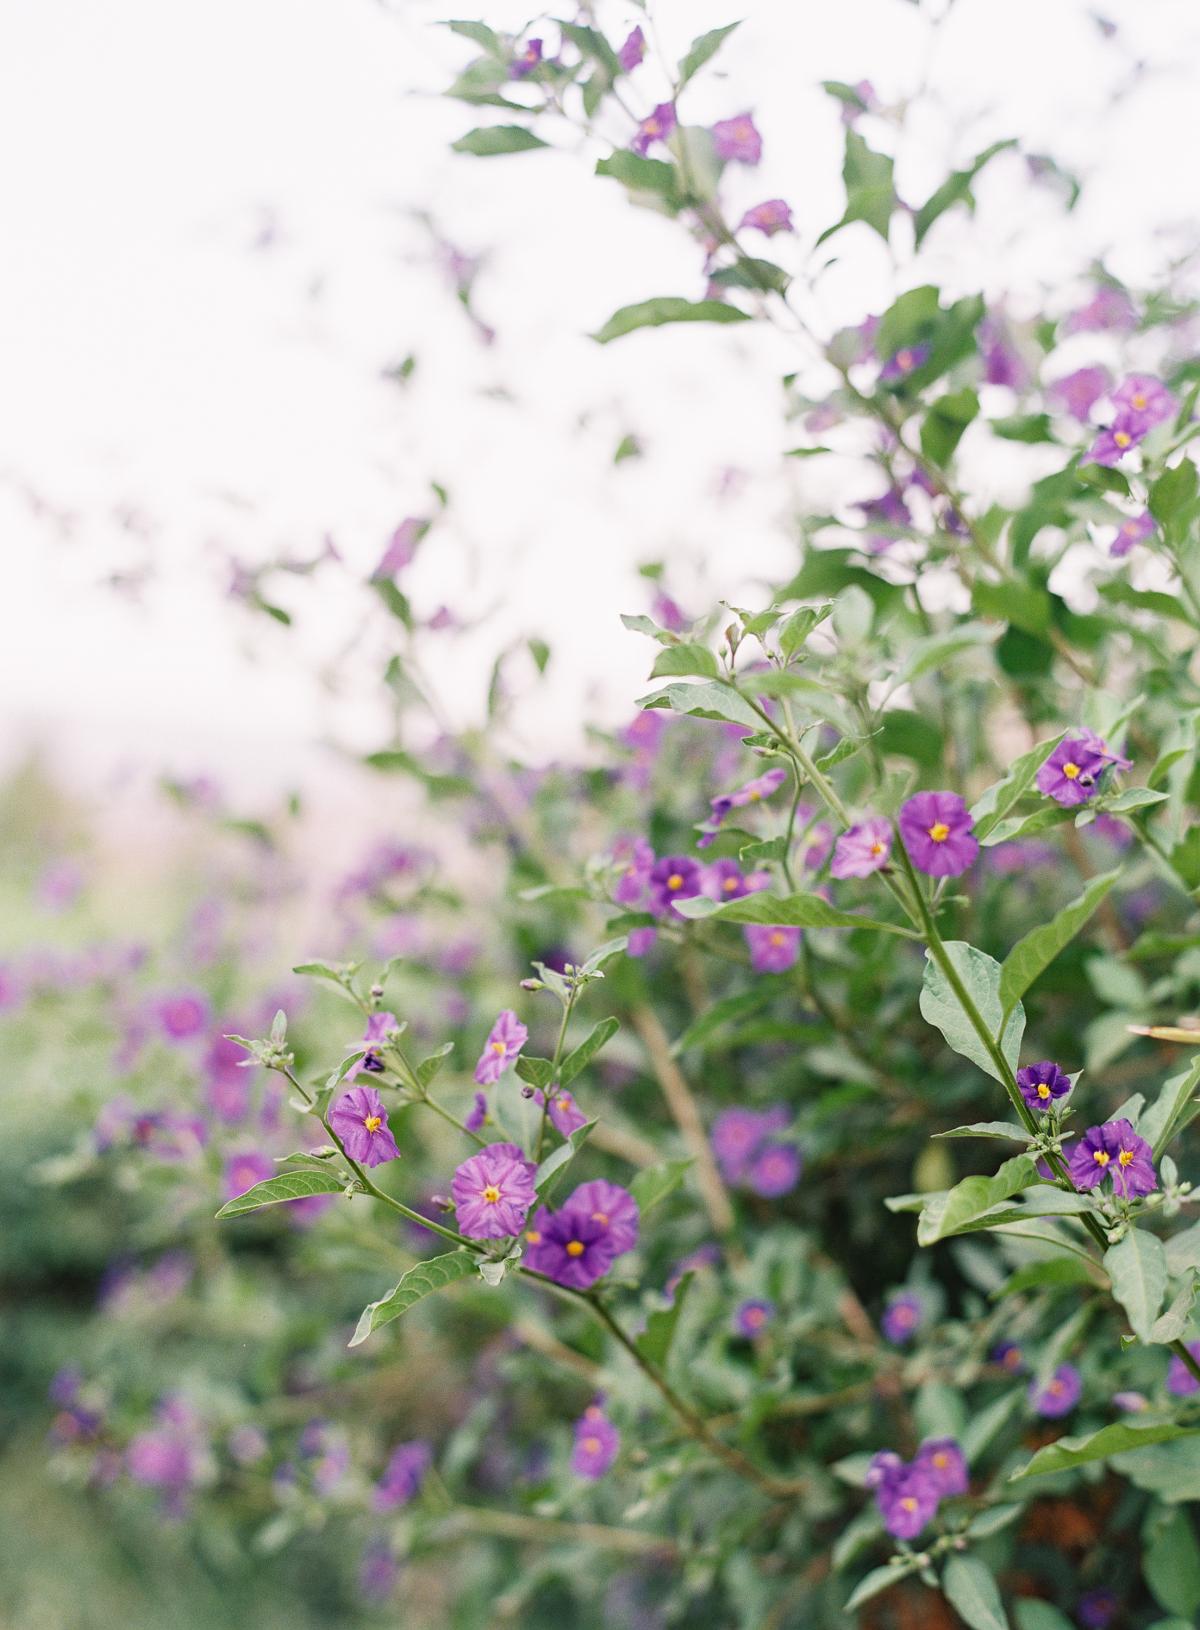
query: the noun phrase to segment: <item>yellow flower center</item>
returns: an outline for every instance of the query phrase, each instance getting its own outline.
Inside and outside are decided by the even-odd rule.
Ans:
[[[753,1328],[759,1327],[764,1321],[765,1315],[762,1309],[758,1308],[753,1308],[748,1310],[745,1316],[745,1322]]]
[[[1021,1356],[1020,1349],[1013,1348],[1005,1353],[1002,1361],[1004,1366],[1009,1369],[1014,1369],[1018,1368],[1021,1362]]]
[[[670,875],[667,881],[667,885],[670,890],[677,890],[683,886],[683,878],[681,874],[675,873]]]
[[[564,1112],[570,1108],[572,1100],[569,1094],[562,1094],[556,1101],[556,1106],[559,1110]]]
[[[1132,437],[1127,433],[1123,431],[1118,431],[1114,433],[1113,440],[1118,447],[1125,448],[1131,445]]]
[[[784,945],[786,936],[780,930],[774,930],[770,936],[770,944],[777,947]]]
[[[597,1211],[592,1214],[591,1220],[598,1222],[602,1226],[606,1227],[609,1226],[610,1220],[609,1216],[601,1211]]]
[[[1140,411],[1145,409],[1147,405],[1147,397],[1142,393],[1137,393],[1132,399],[1132,406],[1136,409]]]
[[[913,366],[913,352],[907,349],[903,349],[897,353],[896,360],[897,367],[902,371],[908,371]]]
[[[1060,1395],[1065,1389],[1064,1383],[1061,1380],[1055,1379],[1048,1383],[1047,1390],[1051,1395],[1056,1396]]]
[[[601,1450],[601,1444],[599,1439],[594,1436],[589,1436],[582,1441],[582,1448],[589,1454],[598,1454]]]
[[[940,1469],[944,1469],[949,1463],[948,1457],[944,1452],[939,1452],[933,1456],[933,1464]]]
[[[909,1513],[914,1513],[918,1508],[918,1501],[912,1496],[902,1497],[899,1503],[902,1509]]]
[[[375,1133],[380,1127],[382,1123],[382,1117],[378,1115],[372,1115],[365,1118],[363,1123],[368,1132]]]
[[[950,830],[949,826],[945,822],[938,821],[928,829],[928,835],[935,843],[942,843],[948,838]]]
[[[1109,1154],[1102,1149],[1094,1151],[1093,1157],[1096,1164],[1103,1168],[1109,1164],[1110,1160]]]
[[[1063,766],[1063,773],[1066,778],[1070,780],[1074,780],[1081,774],[1081,767],[1073,762],[1068,761]]]
[[[501,1191],[499,1187],[493,1184],[489,1184],[482,1192],[482,1197],[487,1204],[494,1204],[498,1203],[501,1197]]]
[[[526,1232],[525,1237],[527,1242],[534,1245],[541,1243],[542,1237],[540,1232],[536,1230],[530,1230]]]
[[[490,1043],[490,1050],[498,1055],[503,1054],[506,1050],[506,1044],[502,1041],[497,1040]]]
[[[762,795],[761,791],[757,789],[750,790],[749,797],[749,801],[757,801],[761,799]]]
[[[886,845],[882,842],[877,841],[871,845],[870,852],[872,856],[878,856],[886,853]]]
[[[1118,1157],[1120,1166],[1127,1167],[1134,1160],[1134,1151],[1127,1149],[1122,1149]]]
[[[723,890],[728,893],[732,893],[737,887],[738,880],[733,877],[727,877],[723,883]]]
[[[1051,1089],[1047,1083],[1042,1082],[1037,1084],[1037,1091],[1038,1097],[1044,1100],[1051,1096]]]
[[[568,1255],[576,1258],[583,1254],[585,1250],[585,1245],[581,1242],[577,1240],[572,1240],[567,1243],[565,1248]]]

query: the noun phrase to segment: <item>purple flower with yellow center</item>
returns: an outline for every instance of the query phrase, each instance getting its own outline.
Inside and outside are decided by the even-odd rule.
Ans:
[[[1136,446],[1143,437],[1119,416],[1112,425],[1100,431],[1085,457],[1091,462],[1102,466],[1111,467]]]
[[[752,167],[760,162],[762,154],[762,138],[755,125],[751,114],[747,112],[715,123],[711,131],[716,157],[723,162],[739,162]]]
[[[541,64],[543,56],[543,41],[539,38],[531,38],[514,56],[509,65],[508,73],[511,79],[522,79],[534,73]]]
[[[1042,1384],[1035,1378],[1030,1385],[1028,1396],[1030,1404],[1039,1415],[1048,1418],[1059,1418],[1069,1413],[1078,1402],[1082,1392],[1082,1380],[1079,1370],[1071,1363],[1063,1363],[1057,1367],[1050,1379]]]
[[[801,1152],[792,1144],[769,1143],[753,1158],[747,1177],[749,1187],[763,1198],[779,1198],[793,1190],[798,1184],[802,1168]]]
[[[790,1114],[785,1106],[781,1105],[762,1112],[740,1107],[733,1107],[722,1112],[713,1124],[711,1140],[715,1157],[722,1174],[728,1182],[740,1182],[746,1177],[754,1157],[775,1132],[783,1130],[790,1122]]]
[[[476,1091],[472,1107],[464,1121],[464,1125],[469,1132],[478,1132],[485,1124],[488,1118],[488,1101],[485,1093],[481,1091]]]
[[[1111,400],[1119,410],[1118,416],[1124,427],[1140,438],[1173,415],[1178,407],[1175,397],[1161,381],[1150,375],[1130,375],[1111,394]]]
[[[624,1254],[636,1245],[639,1232],[639,1211],[637,1203],[629,1191],[602,1178],[581,1184],[572,1194],[570,1204],[608,1230],[615,1255]]]
[[[380,1513],[389,1512],[409,1503],[419,1492],[432,1458],[430,1445],[421,1439],[399,1445],[392,1453],[380,1481],[375,1488],[372,1500],[374,1510]]]
[[[592,1480],[600,1478],[609,1470],[619,1451],[620,1435],[616,1427],[608,1420],[599,1404],[591,1404],[574,1426],[575,1438],[570,1464],[571,1471],[577,1476]]]
[[[752,891],[749,880],[735,861],[730,858],[722,858],[702,869],[701,880],[701,891],[706,897],[719,901],[740,899]]]
[[[641,121],[630,145],[633,151],[642,156],[646,155],[651,145],[658,141],[666,141],[676,129],[677,121],[675,108],[672,102],[665,102],[657,105],[648,116]]]
[[[796,926],[747,924],[743,931],[750,953],[752,970],[758,973],[779,973],[790,969],[798,959],[802,930]]]
[[[617,57],[623,71],[627,73],[638,67],[645,57],[646,49],[646,40],[641,26],[635,26],[618,49]]]
[[[839,880],[866,877],[886,866],[890,855],[892,840],[892,828],[887,818],[877,817],[855,825],[837,839],[831,870],[832,878]]]
[[[917,793],[901,807],[898,820],[901,835],[913,864],[918,870],[935,877],[959,876],[969,868],[979,853],[979,843],[973,835],[973,819],[961,797],[949,790]]]
[[[989,1355],[991,1362],[999,1366],[1011,1374],[1021,1374],[1025,1367],[1023,1349],[1016,1342],[1004,1341],[994,1346]]]
[[[556,1213],[545,1207],[540,1207],[525,1232],[524,1266],[553,1280],[557,1283],[577,1289],[587,1289],[607,1272],[618,1254],[613,1247],[610,1228],[585,1211],[576,1209],[569,1204]]]
[[[875,1488],[875,1497],[886,1531],[897,1539],[912,1540],[923,1530],[936,1513],[940,1501],[935,1483],[925,1468],[915,1463],[892,1471]]]
[[[695,896],[701,892],[701,874],[699,865],[690,856],[665,856],[656,862],[649,872],[649,908],[657,916],[674,915],[674,902]]]
[[[1166,1384],[1168,1392],[1177,1396],[1191,1395],[1200,1389],[1200,1383],[1180,1357],[1172,1356],[1169,1367]],[[1194,1359],[1200,1361],[1200,1341],[1186,1343],[1188,1351]]]
[[[548,1107],[548,1116],[557,1131],[565,1138],[587,1123],[587,1118],[579,1108],[572,1094],[566,1089],[559,1087],[552,1087],[549,1094]],[[536,1104],[540,1107],[544,1100],[542,1092],[538,1091],[534,1095]]]
[[[739,1304],[733,1315],[733,1326],[736,1334],[752,1339],[760,1335],[769,1322],[774,1318],[776,1311],[775,1304],[768,1299],[749,1299]]]
[[[1106,394],[1111,378],[1103,367],[1093,366],[1081,368],[1053,382],[1046,387],[1046,394],[1052,405],[1083,423],[1087,423],[1094,403]]]
[[[388,1011],[372,1013],[368,1018],[366,1029],[361,1044],[364,1048],[364,1053],[354,1070],[355,1074],[363,1070],[374,1073],[381,1073],[385,1067],[381,1057],[381,1049],[385,1042],[388,1032],[397,1028],[396,1016]]]
[[[474,1071],[474,1082],[481,1087],[494,1084],[519,1055],[528,1035],[527,1029],[511,1010],[502,1010],[495,1020]]]
[[[1157,532],[1157,524],[1148,509],[1139,515],[1127,518],[1123,521],[1110,545],[1109,553],[1111,557],[1122,558],[1130,553],[1135,546],[1146,541]]]
[[[737,231],[750,229],[757,230],[769,238],[780,232],[790,232],[794,230],[792,212],[788,203],[783,198],[773,198],[750,207],[744,214],[738,226]]]
[[[1065,1151],[1070,1176],[1077,1189],[1090,1190],[1096,1188],[1107,1178],[1111,1179],[1113,1191],[1127,1199],[1149,1194],[1158,1188],[1151,1146],[1139,1136],[1127,1119],[1118,1119],[1088,1129],[1079,1141]]]
[[[1047,1112],[1057,1100],[1065,1096],[1071,1089],[1070,1079],[1055,1062],[1046,1060],[1016,1071],[1016,1080],[1024,1100],[1030,1108],[1043,1113]]]
[[[900,1292],[889,1299],[881,1319],[881,1329],[886,1339],[898,1345],[906,1343],[917,1333],[923,1323],[925,1311],[923,1300],[914,1292]]]
[[[1085,730],[1077,736],[1064,739],[1037,772],[1036,784],[1041,792],[1065,807],[1072,807],[1087,801],[1095,794],[1100,776],[1110,765],[1120,769],[1129,769],[1131,761],[1112,751],[1102,739],[1093,732]]]
[[[223,1178],[223,1191],[227,1201],[239,1197],[260,1183],[276,1175],[275,1163],[262,1154],[254,1151],[231,1155],[225,1163]]]
[[[701,848],[712,842],[712,833],[722,825],[732,809],[753,805],[773,795],[786,780],[788,772],[782,768],[772,768],[742,785],[731,793],[719,795],[710,801],[710,815],[706,834],[700,841]]]
[[[921,368],[929,359],[930,347],[926,343],[900,348],[888,358],[880,372],[880,381],[887,383],[902,381]]]
[[[379,1094],[374,1088],[357,1086],[338,1098],[329,1113],[329,1123],[350,1158],[369,1168],[399,1157],[399,1151],[388,1124],[387,1113]]]
[[[947,1437],[928,1441],[919,1448],[914,1464],[925,1471],[933,1483],[940,1499],[965,1494],[969,1487],[968,1469],[963,1451],[956,1439]]]
[[[535,1197],[534,1181],[536,1169],[515,1143],[497,1143],[488,1146],[462,1163],[455,1172],[451,1187],[459,1232],[475,1239],[514,1237],[521,1232]]]

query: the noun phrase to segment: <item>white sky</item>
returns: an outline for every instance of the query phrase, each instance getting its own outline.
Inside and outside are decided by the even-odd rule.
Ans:
[[[292,635],[229,610],[226,559],[315,554],[326,532],[365,575],[401,516],[428,509],[431,478],[450,488],[452,506],[411,573],[417,605],[496,613],[487,630],[431,647],[430,664],[459,716],[473,713],[494,652],[506,638],[538,631],[556,647],[553,688],[523,713],[525,743],[536,753],[569,747],[588,696],[608,719],[623,717],[643,687],[647,649],[616,622],[619,611],[646,609],[636,561],[668,558],[679,595],[697,611],[791,565],[788,503],[827,500],[811,467],[780,468],[779,376],[797,360],[769,331],[658,330],[601,349],[586,337],[617,305],[659,293],[700,294],[696,251],[681,228],[628,206],[615,183],[588,179],[593,155],[576,150],[482,162],[450,153],[452,139],[489,115],[433,96],[472,49],[433,24],[454,11],[518,28],[527,16],[505,0],[398,0],[390,9],[369,0],[0,0],[0,214],[8,246],[0,273],[0,718],[9,755],[39,740],[94,774],[120,763],[217,774],[257,789],[317,773],[322,738],[377,745],[381,722],[361,690],[367,653],[350,649],[356,596],[335,573],[279,590],[299,616]],[[919,200],[956,160],[1009,133],[1096,176],[1084,206],[1067,227],[999,171],[969,242],[961,228],[936,236],[928,270],[957,288],[1016,289],[1029,304],[1100,251],[1134,281],[1183,240],[1200,119],[1200,12],[1191,0],[1113,0],[1117,41],[1104,41],[1083,0],[959,0],[930,70],[947,112],[918,124],[900,161],[900,192]],[[871,78],[885,102],[908,95],[924,71],[926,26],[904,0],[660,0],[655,16],[672,60],[696,33],[742,14],[746,20],[683,109],[690,123],[754,108],[767,147],[761,169],[731,179],[731,213],[773,194],[788,197],[808,238],[839,214],[841,128],[819,80]],[[891,298],[893,273],[880,242],[852,228],[819,292],[829,322],[856,321]],[[422,209],[456,245],[489,256],[475,299],[499,339],[483,348],[432,263]],[[113,570],[154,567],[137,601],[96,586]],[[612,452],[627,430],[642,437],[648,457],[613,468]],[[714,497],[715,472],[732,465],[748,475],[736,497]],[[410,352],[419,366],[403,392],[382,371]],[[343,680],[327,695],[309,672],[322,661]],[[1137,58],[1150,64],[1141,85],[1118,97]],[[662,93],[649,66],[639,71],[647,105]],[[616,37],[637,11],[609,9]]]

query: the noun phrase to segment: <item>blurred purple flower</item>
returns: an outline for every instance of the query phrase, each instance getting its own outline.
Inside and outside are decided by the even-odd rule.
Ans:
[[[723,162],[738,162],[753,167],[760,162],[762,154],[762,139],[751,114],[747,112],[715,123],[711,131],[716,157]]]
[[[748,924],[742,929],[750,953],[752,970],[758,973],[779,973],[789,970],[798,960],[802,934],[802,930],[797,926]]]
[[[1058,1366],[1049,1380],[1042,1386],[1036,1378],[1030,1383],[1028,1396],[1030,1404],[1039,1415],[1049,1418],[1059,1418],[1069,1413],[1078,1402],[1082,1392],[1082,1378],[1077,1368],[1068,1362]]]
[[[783,198],[772,198],[751,207],[744,213],[736,230],[740,231],[749,229],[758,230],[769,238],[780,232],[790,232],[794,230],[792,210]]]
[[[618,49],[617,57],[623,71],[627,73],[639,66],[645,57],[646,45],[644,33],[640,26],[635,26]]]
[[[1094,403],[1105,395],[1111,382],[1108,372],[1103,367],[1092,366],[1078,369],[1046,386],[1046,395],[1051,404],[1082,423],[1087,423]]]
[[[659,103],[640,123],[630,145],[633,151],[643,157],[647,154],[651,145],[658,141],[666,141],[675,131],[677,121],[676,112],[672,102]]]
[[[600,1478],[609,1470],[619,1451],[620,1435],[617,1429],[606,1417],[598,1403],[589,1406],[575,1425],[575,1439],[570,1464],[572,1472],[577,1476],[592,1480]]]
[[[1111,557],[1122,558],[1130,553],[1135,546],[1146,541],[1157,532],[1157,524],[1148,509],[1139,515],[1127,518],[1123,521],[1110,545],[1109,553]]]
[[[414,559],[417,547],[430,528],[431,522],[427,518],[409,517],[402,521],[393,533],[378,563],[371,574],[372,581],[393,580],[398,572],[410,565]]]
[[[757,1337],[775,1316],[776,1311],[775,1304],[768,1299],[750,1299],[738,1304],[733,1316],[733,1326],[736,1333],[749,1339]]]
[[[913,1292],[905,1291],[892,1296],[886,1304],[881,1321],[881,1329],[886,1339],[898,1345],[904,1344],[912,1338],[922,1326],[925,1315],[925,1306],[920,1296]]]
[[[875,817],[852,827],[837,839],[830,875],[837,880],[866,877],[879,870],[888,863],[892,842],[892,829],[889,821],[882,817]]]
[[[423,1440],[415,1440],[399,1445],[391,1454],[380,1482],[376,1485],[372,1499],[373,1509],[379,1513],[389,1512],[407,1504],[418,1494],[432,1460],[432,1452],[429,1444]]]

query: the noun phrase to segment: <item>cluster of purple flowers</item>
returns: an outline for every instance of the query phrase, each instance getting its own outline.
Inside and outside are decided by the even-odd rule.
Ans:
[[[1093,462],[1103,465],[1114,465],[1128,452],[1138,445],[1150,431],[1173,415],[1177,408],[1176,398],[1159,379],[1146,375],[1131,375],[1110,393],[1110,399],[1117,411],[1110,425],[1101,431],[1086,456]]]
[[[608,1272],[616,1258],[634,1248],[638,1240],[639,1214],[637,1203],[626,1189],[603,1180],[594,1180],[579,1186],[557,1212],[542,1205],[531,1219],[525,1233],[524,1265],[560,1284],[585,1290]]]
[[[887,1532],[897,1539],[913,1540],[934,1517],[942,1500],[966,1493],[969,1487],[968,1469],[961,1447],[953,1437],[927,1441],[921,1445],[913,1461],[906,1463],[894,1452],[884,1451],[873,1456],[866,1478],[867,1487],[872,1489]]]
[[[1131,1199],[1154,1192],[1158,1187],[1151,1146],[1139,1136],[1128,1119],[1118,1119],[1088,1129],[1079,1141],[1064,1150],[1071,1179],[1077,1189],[1094,1190],[1107,1179],[1111,1180],[1113,1191],[1125,1199]]]
[[[712,1130],[712,1145],[718,1166],[725,1180],[735,1185],[747,1187],[765,1198],[778,1198],[792,1191],[799,1181],[802,1168],[800,1151],[792,1144],[780,1140],[774,1135],[790,1125],[791,1113],[786,1107],[779,1104],[764,1112],[738,1107],[727,1109],[717,1117]]]

